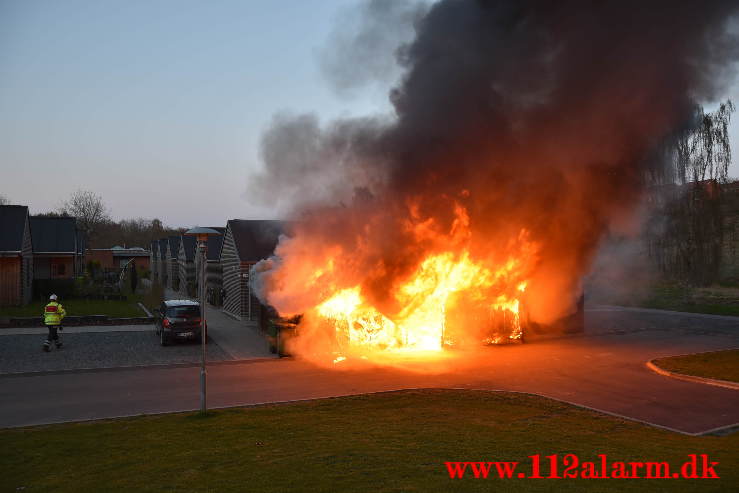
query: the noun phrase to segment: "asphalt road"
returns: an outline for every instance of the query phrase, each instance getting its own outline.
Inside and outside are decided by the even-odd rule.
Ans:
[[[605,308],[586,312],[586,335],[517,345],[485,348],[473,356],[459,353],[436,374],[425,374],[405,369],[368,367],[359,369],[321,368],[302,361],[288,359],[231,364],[217,364],[209,368],[208,384],[209,407],[223,407],[423,387],[443,387],[530,392],[687,433],[701,433],[739,423],[739,391],[671,379],[654,374],[645,367],[645,361],[656,357],[739,347],[739,318],[698,316],[651,311],[630,311]],[[0,377],[0,426],[6,427],[198,409],[198,367],[126,370],[35,376]]]

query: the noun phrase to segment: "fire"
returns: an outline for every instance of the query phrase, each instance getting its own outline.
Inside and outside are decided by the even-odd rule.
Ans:
[[[254,277],[267,279],[267,299],[283,315],[303,315],[293,351],[312,358],[337,364],[356,357],[376,361],[412,355],[425,358],[439,358],[444,348],[519,341],[522,337],[527,291],[538,257],[539,247],[524,228],[507,239],[502,233],[497,241],[481,241],[473,236],[469,216],[466,209],[456,201],[449,203],[450,219],[445,223],[423,214],[417,203],[409,200],[401,210],[406,212],[396,224],[402,236],[418,249],[409,262],[404,260],[402,271],[383,260],[377,261],[377,242],[366,242],[368,235],[366,228],[350,242],[315,245],[311,230],[282,241],[272,260],[263,264]],[[370,226],[375,216],[369,215]]]
[[[421,264],[412,277],[397,290],[396,297],[403,309],[391,319],[367,302],[362,295],[360,285],[341,290],[315,308],[316,314],[333,327],[342,356],[335,358],[335,363],[346,359],[342,353],[358,349],[374,351],[439,351],[446,345],[455,345],[454,334],[447,333],[447,309],[465,309],[458,306],[459,293],[482,302],[486,291],[514,275],[522,262],[512,258],[502,266],[494,270],[472,260],[468,251],[464,251],[460,254],[449,252],[428,256]],[[508,329],[508,335],[484,338],[481,342],[494,343],[519,339],[522,335],[520,311],[522,297],[527,286],[527,281],[518,281],[515,286],[514,294],[500,293],[488,305],[491,318],[502,317],[503,323]]]

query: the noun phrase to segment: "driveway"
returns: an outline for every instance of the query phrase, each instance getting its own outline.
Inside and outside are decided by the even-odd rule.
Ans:
[[[198,364],[201,358],[200,343],[182,343],[165,347],[160,346],[158,338],[155,334],[153,325],[134,325],[132,326],[101,326],[67,327],[60,335],[65,346],[60,350],[54,348],[48,353],[44,353],[41,347],[47,332],[45,328],[0,329],[0,374],[27,372],[49,372],[53,371],[178,364]],[[208,349],[209,358],[213,361],[220,361],[234,359],[214,341],[210,341]]]
[[[268,342],[260,332],[256,322],[246,322],[237,320],[224,312],[219,308],[207,304],[206,314],[209,336],[223,349],[230,359],[242,360],[256,358],[278,358],[270,351]],[[166,288],[165,293],[165,299],[169,300],[187,298],[182,294]]]
[[[630,310],[596,306],[586,312],[587,334],[520,345],[484,348],[474,355],[460,354],[445,368],[434,374],[424,374],[400,368],[324,369],[299,360],[280,360],[214,365],[207,370],[209,407],[223,407],[423,387],[436,387],[515,391],[534,393],[685,433],[702,433],[739,424],[739,391],[676,380],[651,373],[643,364],[651,358],[686,353],[739,347],[739,318],[699,316],[667,312]],[[0,377],[0,426],[15,426],[198,409],[198,368],[190,367],[19,377]]]

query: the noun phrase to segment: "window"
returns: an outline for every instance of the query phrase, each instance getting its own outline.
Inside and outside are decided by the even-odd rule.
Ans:
[[[200,317],[200,311],[199,306],[193,305],[186,305],[184,306],[176,306],[168,307],[165,314],[169,317]]]

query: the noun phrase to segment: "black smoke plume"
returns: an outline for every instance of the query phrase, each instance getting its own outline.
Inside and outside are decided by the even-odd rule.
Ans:
[[[398,312],[389,290],[410,274],[428,254],[445,250],[444,240],[418,240],[403,225],[427,222],[441,236],[452,230],[457,219],[455,204],[462,204],[469,216],[470,237],[467,244],[473,257],[489,257],[489,252],[506,245],[524,229],[540,247],[528,294],[532,318],[546,322],[569,311],[603,235],[613,225],[632,213],[639,201],[648,167],[660,164],[648,159],[665,138],[689,118],[696,102],[714,99],[731,79],[737,57],[737,38],[727,27],[736,20],[737,1],[489,1],[442,0],[414,19],[415,35],[410,43],[387,53],[386,45],[378,57],[395,56],[403,76],[390,93],[394,114],[390,119],[373,118],[338,121],[321,128],[314,117],[278,118],[263,140],[264,171],[253,182],[263,195],[289,197],[298,227],[277,251],[279,259],[261,268],[261,298],[284,313],[298,313],[323,299],[320,288],[306,297],[290,291],[290,283],[306,284],[308,277],[294,268],[301,257],[334,248],[341,252],[346,282],[361,285],[363,294],[388,315]],[[350,55],[341,69],[352,70]],[[373,24],[372,35],[383,36]]]

